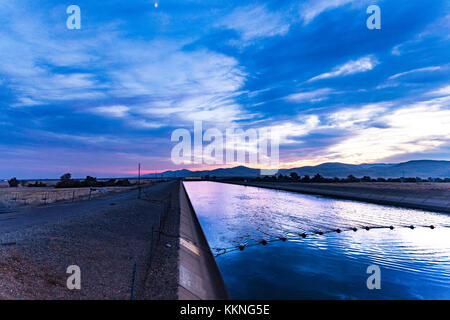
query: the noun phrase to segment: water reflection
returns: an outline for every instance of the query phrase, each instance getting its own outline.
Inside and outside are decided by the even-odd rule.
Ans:
[[[233,298],[264,298],[367,299],[430,299],[450,299],[450,216],[443,214],[320,197],[286,192],[210,182],[187,182],[185,185],[212,248],[230,248],[243,243],[250,243],[285,236],[297,237],[287,242],[277,242],[246,248],[243,252],[237,251],[218,256],[217,261]],[[366,267],[372,264],[378,264],[382,270],[382,290],[368,290],[366,286]],[[376,227],[396,226],[394,230],[381,228],[368,231],[361,229],[366,226]],[[326,232],[341,228],[343,233],[312,234],[317,231]],[[304,232],[309,235],[304,239],[297,236]],[[416,229],[407,229],[408,225],[415,225]],[[437,229],[431,230],[428,225],[434,225]],[[352,226],[359,229],[355,232],[351,231]]]

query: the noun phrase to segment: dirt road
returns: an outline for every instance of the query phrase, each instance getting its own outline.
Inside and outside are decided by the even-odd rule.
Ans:
[[[170,216],[170,205],[173,192],[178,190],[178,182],[168,182],[154,185],[143,190],[142,199],[138,199],[138,190],[117,194],[89,201],[69,203],[60,203],[46,206],[22,208],[14,213],[0,214],[0,299],[130,299],[133,269],[136,263],[136,274],[134,288],[135,298],[175,299],[177,286],[177,239],[163,237],[159,243],[155,242],[156,232],[152,235],[152,227],[157,230],[162,216],[167,223],[166,230],[179,230],[179,218]],[[78,265],[81,270],[81,290],[67,290],[66,282],[70,275],[65,272],[70,265]],[[151,269],[149,263],[151,253],[153,257]],[[151,276],[157,271],[158,277]]]

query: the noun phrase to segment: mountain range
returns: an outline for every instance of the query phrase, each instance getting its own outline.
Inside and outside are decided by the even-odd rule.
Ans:
[[[415,177],[426,178],[430,177],[437,178],[446,178],[450,177],[450,161],[424,160],[416,160],[401,163],[387,164],[382,163],[354,165],[336,162],[325,163],[315,166],[306,166],[288,169],[280,169],[278,174],[288,175],[292,172],[296,172],[300,176],[308,175],[313,177],[316,173],[329,178],[337,177],[341,178],[346,177],[351,174],[357,177],[369,176],[373,178],[384,177],[382,178]],[[202,177],[206,175],[220,177],[256,177],[260,175],[260,170],[243,166],[238,166],[231,168],[222,168],[211,170],[193,171],[185,169],[165,172],[157,174],[150,174],[144,176],[146,177]]]

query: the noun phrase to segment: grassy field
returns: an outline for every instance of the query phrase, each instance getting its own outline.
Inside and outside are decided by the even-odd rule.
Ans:
[[[41,188],[20,187],[14,188],[9,188],[7,182],[2,181],[0,185],[0,208],[3,204],[3,207],[12,208],[19,206],[36,205],[44,205],[64,201],[88,200],[90,195],[92,199],[104,196],[108,194],[129,191],[138,187],[135,185],[127,187],[115,187],[93,188],[92,192],[89,188],[64,188],[58,189],[53,187],[59,180],[45,180],[44,183],[48,186]],[[142,186],[147,186],[156,183],[156,180],[142,180]],[[138,181],[130,180],[132,184],[136,183]],[[29,181],[29,183],[33,183],[36,181]]]

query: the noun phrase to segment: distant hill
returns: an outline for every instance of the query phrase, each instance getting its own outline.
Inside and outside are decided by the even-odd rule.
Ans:
[[[295,172],[301,176],[308,175],[313,176],[318,173],[323,176],[331,178],[336,177],[343,178],[351,174],[357,177],[369,176],[373,178],[384,177],[382,178],[409,177],[415,177],[426,178],[430,177],[437,178],[446,178],[450,177],[450,161],[422,160],[416,160],[395,164],[384,164],[380,163],[355,165],[342,163],[325,163],[315,166],[306,166],[297,168],[285,169],[280,169],[279,174],[286,175]],[[159,177],[200,177],[206,175],[220,177],[255,177],[260,175],[260,170],[243,166],[229,168],[221,168],[213,170],[194,171],[183,169],[184,170],[169,171],[156,175]],[[149,174],[144,177],[155,177],[155,174]]]

